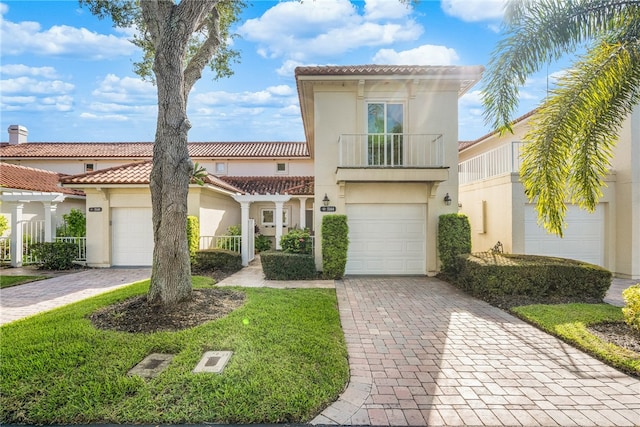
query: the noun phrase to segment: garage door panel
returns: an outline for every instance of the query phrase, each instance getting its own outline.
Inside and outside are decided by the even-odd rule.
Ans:
[[[590,213],[575,206],[568,206],[566,217],[567,228],[563,230],[564,238],[549,233],[537,224],[537,217],[534,205],[525,205],[525,253],[574,259],[604,266],[604,244],[605,240],[604,225],[604,210],[602,205],[598,205],[594,213]]]
[[[413,274],[425,274],[426,270],[425,244],[426,238],[426,207],[422,205],[371,204],[363,205],[347,205],[347,214],[349,226],[349,236],[350,240],[346,274],[384,274],[388,275]]]
[[[153,232],[150,208],[112,208],[111,212],[112,222],[112,264],[115,266],[149,266],[152,264],[153,252]]]

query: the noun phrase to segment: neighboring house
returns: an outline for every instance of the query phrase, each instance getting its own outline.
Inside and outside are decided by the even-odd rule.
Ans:
[[[153,143],[43,143],[27,142],[28,131],[23,126],[11,126],[9,130],[9,144],[0,144],[0,155],[3,169],[10,164],[28,165],[52,171],[77,174],[62,180],[65,190],[86,191],[87,239],[87,265],[95,267],[142,265],[150,265],[153,246],[151,231],[151,200],[148,186]],[[189,151],[192,159],[210,172],[203,187],[191,184],[188,202],[188,213],[199,218],[202,247],[211,245],[213,236],[225,235],[228,226],[241,224],[243,203],[247,205],[246,220],[253,218],[261,233],[271,237],[275,247],[279,246],[279,237],[292,228],[313,227],[313,169],[305,142],[219,142],[215,143],[189,143]],[[243,195],[243,201],[236,201],[232,196]],[[277,212],[282,220],[277,221]]]
[[[56,236],[56,229],[62,222],[62,217],[73,209],[79,209],[84,211],[85,201],[85,194],[80,190],[62,187],[59,182],[64,175],[52,171],[42,170],[12,164],[0,163],[0,214],[6,216],[10,225],[10,230],[15,230],[14,237],[14,243],[11,247],[11,259],[14,264],[20,264],[23,256],[22,245],[26,239],[31,242],[51,242]]]
[[[433,275],[439,270],[436,240],[438,218],[441,214],[457,212],[458,116],[458,99],[480,79],[483,68],[479,66],[366,66],[329,66],[296,68],[296,77],[306,138],[314,165],[315,189],[315,206],[321,207],[326,196],[328,203],[327,211],[347,215],[349,228],[349,243],[346,274]],[[321,269],[321,225],[324,213],[316,208],[315,222],[316,238],[315,243],[316,263]],[[455,202],[452,206],[444,202],[446,194]]]
[[[594,212],[590,213],[569,203],[563,239],[548,233],[539,225],[534,205],[529,203],[519,178],[521,139],[526,132],[528,120],[535,111],[521,117],[515,121],[512,134],[491,133],[475,141],[460,143],[459,170],[460,189],[459,194],[460,211],[470,218],[473,251],[487,251],[499,241],[503,244],[505,252],[546,255],[582,260],[605,267],[618,277],[634,279],[640,278],[640,108],[636,108],[623,125],[614,153],[610,173],[606,178],[602,196]]]

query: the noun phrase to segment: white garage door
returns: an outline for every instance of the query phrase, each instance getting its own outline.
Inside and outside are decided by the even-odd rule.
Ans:
[[[346,274],[357,275],[426,275],[426,206],[417,204],[353,204],[346,207],[349,229],[349,245],[346,269]]]
[[[150,266],[152,263],[153,251],[153,238],[151,208],[112,208],[112,264],[115,266]]]
[[[602,266],[604,265],[604,208],[599,204],[594,212],[590,213],[575,206],[568,206],[566,218],[567,227],[563,231],[563,238],[548,233],[537,224],[537,214],[533,205],[525,205],[525,253],[574,259]]]

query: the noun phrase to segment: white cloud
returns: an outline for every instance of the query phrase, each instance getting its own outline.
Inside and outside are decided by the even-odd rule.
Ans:
[[[385,19],[398,19],[403,18],[412,13],[412,7],[408,4],[404,4],[398,0],[365,0],[365,17],[370,20]]]
[[[2,93],[39,94],[65,94],[73,91],[75,85],[58,80],[41,81],[28,77],[19,77],[17,78],[0,80],[0,85],[2,88]]]
[[[504,11],[504,7],[507,0],[442,0],[441,5],[443,11],[447,14],[461,19],[466,22],[473,22],[498,19],[502,18]]]
[[[126,115],[112,114],[101,114],[101,115],[90,113],[81,113],[79,117],[83,119],[93,120],[100,121],[128,121],[129,119]]]
[[[119,77],[113,74],[108,74],[98,85],[98,87],[91,93],[95,98],[101,100],[125,104],[144,103],[157,105],[157,93],[155,88],[152,83],[145,81],[140,78],[128,77]]]
[[[48,29],[43,29],[39,23],[31,21],[25,21],[17,23],[6,20],[4,16],[8,11],[8,7],[3,4],[0,10],[2,14],[0,18],[0,45],[3,55],[17,55],[25,53],[33,55],[55,56],[60,55],[87,58],[96,60],[121,56],[129,56],[138,49],[125,38],[97,33],[84,28],[77,28],[65,25],[59,25],[53,26]]]
[[[49,79],[53,79],[59,77],[54,67],[31,67],[21,64],[8,64],[6,65],[0,65],[0,74],[10,75],[15,76],[24,76],[24,75],[48,78]]]
[[[445,46],[423,45],[416,48],[399,52],[392,49],[382,49],[377,52],[373,58],[373,62],[377,64],[394,65],[450,65],[454,64],[459,60],[459,56],[454,49]]]
[[[360,15],[352,3],[347,0],[319,0],[302,2],[292,1],[280,2],[265,12],[261,17],[249,20],[240,27],[238,32],[246,39],[258,43],[257,51],[259,55],[268,58],[281,58],[301,62],[317,56],[335,57],[364,46],[373,47],[391,45],[396,42],[416,40],[423,32],[422,26],[407,17],[410,11],[398,2],[392,6],[388,5],[389,0],[378,0],[366,2],[364,15]],[[377,22],[381,18],[386,18],[385,22]]]

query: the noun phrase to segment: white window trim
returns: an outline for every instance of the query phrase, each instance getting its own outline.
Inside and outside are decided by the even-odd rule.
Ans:
[[[215,174],[227,174],[227,163],[225,162],[215,162],[214,166]],[[218,167],[220,165],[222,166],[222,170],[219,170]]]
[[[97,170],[95,161],[90,163],[88,162],[86,163],[84,163],[84,172],[92,172]],[[91,169],[86,168],[90,165],[91,165]]]
[[[285,175],[288,174],[288,170],[289,170],[287,162],[277,162],[275,168],[276,168],[275,173],[277,174],[281,174]],[[284,165],[284,170],[278,170],[278,165],[280,165],[280,164]]]
[[[271,208],[260,208],[260,222],[262,226],[275,226],[275,214],[276,208],[275,207]],[[288,221],[290,217],[290,207],[286,205],[283,209],[283,227],[288,227]],[[264,222],[264,211],[272,211],[273,213],[272,217],[274,218],[274,222]]]

